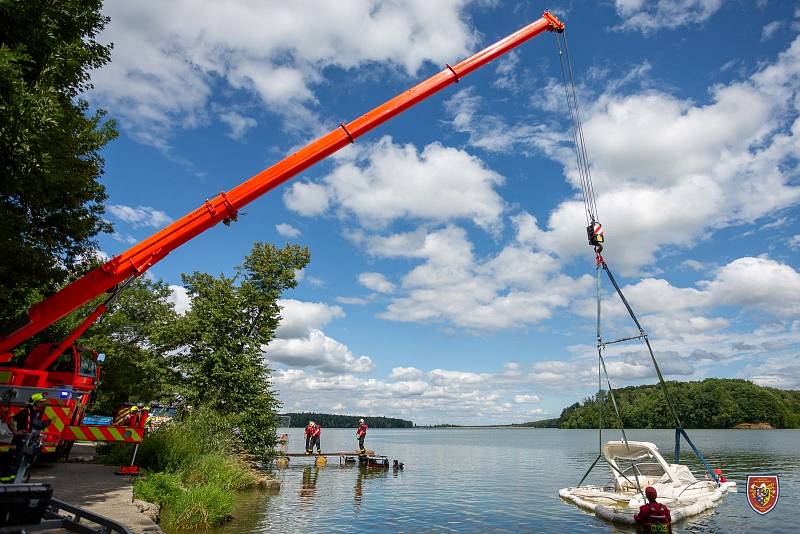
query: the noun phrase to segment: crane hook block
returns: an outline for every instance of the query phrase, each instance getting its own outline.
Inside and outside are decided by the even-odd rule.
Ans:
[[[587,234],[590,246],[601,246],[602,248],[602,243],[604,243],[604,230],[602,226],[599,222],[594,221],[587,226]]]

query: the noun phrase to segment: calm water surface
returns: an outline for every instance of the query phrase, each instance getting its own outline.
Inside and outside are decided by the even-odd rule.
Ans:
[[[388,430],[370,429],[366,447],[406,463],[404,472],[365,470],[353,465],[339,467],[337,458],[329,458],[328,467],[317,469],[310,458],[292,459],[289,469],[275,471],[283,486],[275,496],[253,493],[241,495],[235,512],[236,520],[216,532],[228,534],[259,532],[512,532],[634,532],[602,522],[561,501],[557,494],[559,488],[575,485],[598,453],[598,431],[543,429],[426,429]],[[688,433],[713,465],[724,469],[727,476],[738,483],[741,492],[728,494],[717,509],[677,525],[674,532],[800,532],[800,431],[696,430]],[[761,517],[749,508],[744,491],[746,475],[759,473],[780,474],[780,500],[775,510]],[[323,450],[355,450],[354,429],[323,429]],[[630,431],[629,439],[656,442],[667,461],[672,461],[673,431]],[[290,430],[290,451],[303,449],[302,428]],[[611,475],[601,466],[591,482],[606,482]],[[605,440],[618,439],[618,433],[606,431]],[[703,472],[693,466],[696,475]]]

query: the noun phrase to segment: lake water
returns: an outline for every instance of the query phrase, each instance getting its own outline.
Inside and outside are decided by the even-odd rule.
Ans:
[[[556,494],[561,487],[574,486],[599,452],[597,430],[519,429],[370,429],[366,447],[405,463],[403,472],[361,469],[351,464],[340,468],[337,457],[330,457],[326,468],[314,468],[312,459],[292,458],[290,468],[275,471],[283,486],[275,496],[249,492],[240,496],[234,521],[216,532],[232,533],[349,532],[605,532],[634,532],[603,522],[562,501]],[[688,434],[714,467],[722,467],[727,477],[738,482],[740,493],[729,493],[720,505],[712,511],[674,526],[673,532],[764,533],[800,532],[800,431],[694,430]],[[775,509],[762,517],[747,506],[744,484],[748,474],[778,474],[780,478],[780,500]],[[323,451],[356,450],[354,429],[322,429]],[[655,442],[668,462],[672,460],[673,432],[666,430],[631,430],[628,439]],[[303,450],[302,429],[290,429],[290,451]],[[597,466],[588,482],[602,483],[611,478],[607,467]],[[605,431],[604,440],[619,439],[619,432]],[[698,477],[704,472],[695,465],[692,469]]]

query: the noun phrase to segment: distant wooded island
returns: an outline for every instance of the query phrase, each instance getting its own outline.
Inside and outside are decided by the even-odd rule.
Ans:
[[[800,428],[800,391],[758,386],[747,380],[710,378],[700,381],[689,382],[669,381],[667,385],[679,416],[685,428],[725,429],[730,428]],[[658,384],[613,389],[625,428],[671,428],[675,426],[662,390]],[[619,428],[619,422],[614,412],[608,393],[604,391],[599,396],[587,398],[564,409],[558,418],[508,425],[525,427],[578,429],[597,428],[599,411],[602,415],[605,428]]]
[[[281,415],[290,417],[290,427],[305,427],[309,421],[314,421],[319,424],[322,428],[354,428],[358,426],[358,420],[363,417],[370,428],[414,428],[414,421],[385,417],[374,417],[354,415],[341,415],[307,412],[300,412],[298,413],[287,413]]]

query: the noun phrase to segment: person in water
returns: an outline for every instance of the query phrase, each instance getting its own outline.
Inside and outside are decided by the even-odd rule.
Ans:
[[[645,495],[648,502],[640,507],[639,512],[633,517],[639,528],[639,532],[650,533],[671,533],[671,516],[668,507],[656,501],[657,496],[657,492],[655,488],[649,486],[645,488]]]

